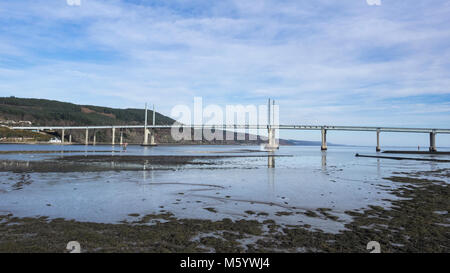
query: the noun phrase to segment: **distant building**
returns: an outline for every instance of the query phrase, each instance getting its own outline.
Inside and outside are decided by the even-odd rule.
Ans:
[[[32,125],[32,122],[30,121],[23,121],[7,120],[0,120],[0,124],[5,125],[15,125],[24,126],[28,126]]]
[[[57,138],[52,138],[47,142],[52,143],[62,143],[61,139]]]

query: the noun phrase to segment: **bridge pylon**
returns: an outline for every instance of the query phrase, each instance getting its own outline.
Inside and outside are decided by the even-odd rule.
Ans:
[[[273,99],[271,104],[271,99],[268,100],[268,101],[268,123],[267,127],[268,131],[268,142],[265,146],[266,151],[267,150],[274,150],[279,149],[279,144],[276,139],[276,132],[274,127],[272,127],[272,126],[275,121],[275,112],[274,108],[275,106],[275,102]]]
[[[147,127],[147,102],[145,105],[145,115],[144,134],[144,140],[141,146],[157,146],[156,142],[155,144],[155,139],[154,134],[155,134],[154,130],[152,133]],[[154,127],[155,123],[155,108],[153,104],[153,122],[152,124]],[[150,143],[148,142],[149,136],[150,134]]]

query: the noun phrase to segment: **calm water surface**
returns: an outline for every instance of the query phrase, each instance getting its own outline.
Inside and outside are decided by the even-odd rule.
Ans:
[[[45,216],[99,222],[114,223],[124,220],[132,220],[131,213],[146,214],[169,211],[181,218],[224,219],[272,219],[284,224],[309,224],[313,227],[336,233],[350,219],[344,211],[363,209],[370,205],[391,206],[385,199],[395,199],[388,190],[396,187],[395,183],[382,178],[391,176],[393,172],[425,171],[450,167],[449,163],[424,162],[355,157],[355,153],[375,155],[374,147],[342,147],[332,146],[325,152],[314,146],[284,146],[274,153],[290,157],[275,157],[275,168],[268,168],[268,157],[246,157],[215,159],[208,165],[191,164],[164,169],[152,170],[154,166],[142,164],[140,171],[118,171],[114,170],[94,172],[34,172],[24,173],[0,172],[0,214],[12,213],[16,216]],[[112,146],[0,145],[0,151],[11,150],[52,150],[56,153],[42,154],[0,154],[0,164],[9,160],[20,160],[22,164],[32,161],[51,161],[58,157],[77,154],[82,155],[102,154],[118,156],[129,155],[268,155],[256,146],[167,146],[150,147],[129,146],[125,153],[117,146],[113,152]],[[333,221],[318,217],[308,217],[299,213],[319,208],[331,208],[332,214],[339,217],[339,221]],[[269,215],[251,215],[245,211],[263,212]],[[449,156],[420,156],[447,159]],[[23,186],[17,189],[17,182],[22,182]],[[280,212],[291,213],[293,215],[280,215]],[[204,208],[214,208],[215,212]],[[415,155],[397,155],[408,157]]]

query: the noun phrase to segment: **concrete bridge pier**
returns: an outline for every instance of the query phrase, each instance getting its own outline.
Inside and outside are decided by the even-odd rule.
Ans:
[[[156,145],[155,140],[155,132],[153,132],[155,131],[151,132],[150,137],[150,145],[154,146]]]
[[[269,127],[268,130],[268,144],[264,147],[269,150],[274,150],[279,148],[279,146],[276,142],[276,134],[275,129]]]
[[[156,146],[155,139],[155,129],[153,129],[153,131],[151,133],[150,145],[155,146]],[[154,103],[153,105],[152,118],[152,124],[154,127],[156,123],[155,108]]]
[[[148,136],[150,133],[150,132],[146,127],[144,130],[144,138],[143,145],[148,145]]]
[[[94,129],[93,138],[93,146],[97,145],[96,144],[96,132]]]
[[[89,143],[89,133],[87,128],[86,127],[85,136],[85,145],[88,145]]]
[[[154,132],[153,132],[148,129],[144,129],[144,140],[142,146],[157,146],[157,144],[155,142],[155,136]],[[149,135],[150,137],[150,144],[149,141]]]
[[[430,144],[429,151],[431,152],[435,152],[437,151],[436,146],[436,142],[435,138],[436,134],[433,130],[433,132],[430,132]]]
[[[111,141],[113,147],[115,144],[115,127],[113,127],[112,130],[112,143]]]
[[[143,146],[148,146],[148,136],[150,133],[150,132],[147,128],[147,115],[148,117],[147,102],[145,105],[145,113],[144,130],[144,139],[142,145]]]
[[[72,136],[73,135],[69,134],[69,144],[72,144]]]
[[[120,130],[120,146],[124,145],[123,144],[123,130]]]
[[[326,135],[327,131],[326,129],[322,127],[321,131],[322,137],[322,141],[321,150],[323,151],[327,150]]]
[[[62,129],[61,139],[61,143],[64,144],[65,140],[64,142],[65,135],[65,131],[66,130]]]
[[[268,133],[268,144],[264,147],[268,150],[274,150],[279,148],[278,143],[276,143],[276,134],[275,130],[272,126],[275,121],[275,109],[275,101],[270,99],[268,99],[268,117],[267,121],[268,121],[267,125]]]
[[[276,148],[274,149],[278,149],[278,146],[276,142],[276,134],[275,129],[272,128],[271,130],[271,134],[270,143],[269,143],[271,147]]]
[[[376,152],[380,152],[381,151],[380,144],[380,131],[378,128],[376,132],[377,136],[377,141]]]

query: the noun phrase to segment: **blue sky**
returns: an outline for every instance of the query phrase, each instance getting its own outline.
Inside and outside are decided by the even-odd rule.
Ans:
[[[286,124],[358,125],[450,128],[450,1],[438,0],[382,0],[379,6],[367,5],[366,0],[262,1],[245,0],[199,1],[157,1],[81,0],[81,6],[68,6],[65,0],[0,0],[0,96],[34,97],[114,107],[143,107],[143,102],[155,103],[160,111],[168,115],[175,104],[193,104],[193,96],[202,96],[205,104],[264,104],[269,96],[280,104],[280,122]],[[332,132],[328,138],[330,142],[362,144],[374,144],[374,134]],[[386,135],[381,139],[384,145],[427,145],[427,135]],[[280,137],[316,140],[321,136],[318,132],[284,132]],[[438,145],[450,146],[450,136],[438,135]]]

